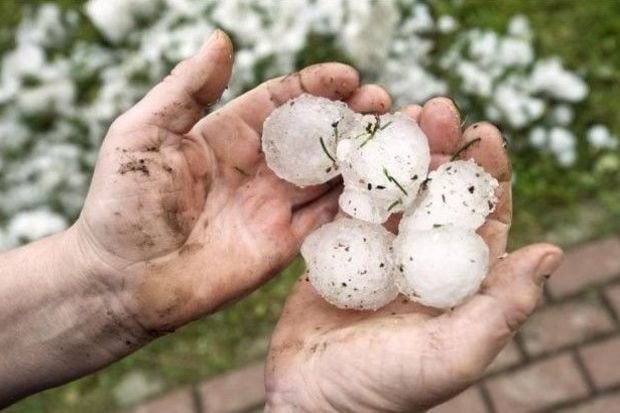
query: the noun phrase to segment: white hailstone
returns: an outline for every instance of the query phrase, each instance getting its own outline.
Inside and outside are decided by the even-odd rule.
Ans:
[[[71,80],[59,78],[46,82],[39,86],[29,89],[22,90],[16,97],[16,103],[23,112],[30,115],[40,114],[51,109],[55,109],[60,110],[66,107],[71,107],[76,94],[76,89],[75,85]]]
[[[395,282],[400,292],[411,299],[424,305],[440,308],[450,308],[459,304],[478,290],[488,271],[488,262],[489,250],[483,239],[472,230],[453,227],[444,227],[426,231],[413,231],[399,234],[394,243],[395,260],[397,268]]]
[[[508,24],[508,33],[513,36],[516,36],[525,38],[529,38],[533,35],[529,23],[529,21],[526,16],[522,15],[514,15],[510,20]]]
[[[574,134],[567,129],[559,127],[553,127],[549,133],[549,150],[556,158],[562,166],[571,166],[576,161],[576,138]]]
[[[548,138],[548,134],[544,127],[537,126],[530,131],[528,139],[531,145],[536,148],[541,148],[547,144]]]
[[[569,124],[573,121],[574,115],[573,111],[570,106],[566,105],[558,105],[552,109],[551,115],[553,120],[560,125],[565,126]]]
[[[472,58],[482,66],[490,66],[495,65],[500,42],[500,38],[497,33],[490,31],[471,30],[469,35],[470,37],[469,52]]]
[[[97,29],[99,29],[107,40],[114,42],[119,42],[127,36],[138,24],[140,17],[147,15],[152,15],[157,9],[157,3],[149,0],[89,0],[85,6],[85,12]]]
[[[602,125],[598,124],[588,129],[586,133],[586,137],[589,144],[593,147],[597,149],[613,149],[617,147],[618,143],[617,138],[611,134],[608,128]]]
[[[430,173],[425,190],[412,209],[408,210],[400,225],[400,230],[405,232],[431,229],[446,226],[454,226],[474,230],[483,224],[488,214],[493,211],[497,200],[495,190],[498,186],[498,181],[472,160],[467,161],[459,160],[443,164],[436,170]]]
[[[20,212],[15,215],[10,222],[7,229],[8,236],[12,238],[16,241],[32,241],[61,231],[65,229],[67,225],[66,220],[61,216],[44,208],[36,210]]]
[[[274,110],[264,123],[263,127],[262,146],[268,166],[281,178],[302,187],[326,182],[339,174],[338,167],[336,163],[336,150],[338,138],[342,131],[348,129],[354,118],[354,114],[344,103],[310,95],[304,94],[294,99],[290,100]]]
[[[577,102],[583,100],[588,92],[588,87],[584,80],[563,67],[560,60],[555,57],[550,59],[537,61],[530,76],[529,83],[532,92],[537,93],[543,93],[551,97],[571,102]]]
[[[500,63],[506,66],[511,66],[524,67],[530,64],[534,57],[534,52],[531,44],[529,41],[517,38],[508,37],[501,40],[497,58]]]
[[[545,110],[545,102],[541,99],[532,96],[525,91],[513,84],[506,82],[498,86],[495,90],[493,97],[493,101],[502,114],[513,127],[517,128],[521,128],[526,126],[534,120],[542,116]],[[516,79],[513,79],[513,83],[516,83]]]
[[[453,17],[449,15],[444,15],[439,17],[437,24],[438,28],[441,33],[450,33],[457,29],[459,25],[457,20]]]
[[[340,207],[347,213],[356,218],[374,223],[384,223],[391,213],[402,211],[415,199],[420,185],[427,173],[430,161],[430,152],[426,136],[414,121],[402,114],[389,114],[381,116],[366,115],[360,117],[353,128],[349,131],[348,138],[338,142],[337,156],[344,182],[344,191],[339,200]]]
[[[381,226],[347,218],[343,218],[323,226],[308,236],[302,246],[301,251],[308,268],[310,281],[319,294],[327,301],[340,308],[366,310],[375,310],[392,301],[398,293],[394,283],[394,267],[391,244],[395,236]]]
[[[469,61],[461,60],[454,67],[455,72],[460,76],[462,82],[462,86],[465,91],[473,93],[477,95],[487,97],[491,96],[493,89],[493,77],[488,72],[488,71]]]

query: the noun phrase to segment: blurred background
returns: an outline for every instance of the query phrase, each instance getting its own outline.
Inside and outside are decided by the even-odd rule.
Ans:
[[[452,95],[464,115],[464,125],[488,118],[500,127],[508,140],[514,168],[515,213],[510,248],[544,239],[568,247],[609,236],[620,229],[620,2],[613,0],[505,0],[500,2],[479,0],[95,0],[0,0],[0,251],[66,228],[79,213],[101,141],[111,120],[128,108],[167,73],[175,62],[193,53],[214,28],[222,28],[232,37],[236,48],[234,76],[223,102],[267,79],[316,62],[336,60],[359,67],[365,81],[380,82],[392,95],[396,105],[420,103],[436,95]],[[242,302],[159,340],[100,373],[18,403],[8,412],[107,412],[126,408],[169,390],[263,358],[268,344],[268,338],[290,286],[303,265],[298,261],[280,276]]]

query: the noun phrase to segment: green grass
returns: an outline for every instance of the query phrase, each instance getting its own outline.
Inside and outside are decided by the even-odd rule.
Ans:
[[[110,391],[127,372],[139,370],[163,382],[166,389],[194,381],[261,357],[265,351],[269,334],[277,318],[283,301],[301,267],[299,261],[279,277],[246,299],[217,314],[193,323],[171,335],[160,339],[118,363],[98,373],[65,386],[30,398],[8,409],[9,413],[28,412],[102,412],[117,409]],[[557,54],[562,57],[569,68],[586,71],[591,91],[587,101],[580,105],[578,119],[581,128],[597,121],[608,125],[615,134],[620,133],[620,27],[620,3],[612,0],[585,1],[575,0],[467,0],[465,7],[455,11],[447,0],[433,3],[437,9],[457,14],[462,26],[503,29],[512,14],[523,13],[529,17],[538,39],[537,48],[541,55]],[[530,151],[513,159],[517,176],[514,223],[511,243],[513,247],[537,240],[552,240],[566,245],[592,238],[620,229],[620,175],[617,162],[612,159],[590,163],[594,156],[569,170],[560,169],[545,156]],[[24,5],[41,3],[37,1],[0,0],[0,53],[11,46],[11,28],[18,22]],[[334,59],[344,59],[332,46],[321,47],[330,40],[312,36],[309,48],[296,59],[299,65]],[[84,1],[61,0],[56,2],[68,7],[79,5]],[[96,38],[91,27],[84,27],[83,36],[91,39]]]
[[[620,44],[617,40],[620,35],[620,2],[609,0],[586,2],[575,0],[506,0],[490,2],[486,0],[467,0],[462,8],[454,8],[449,1],[435,1],[437,9],[457,16],[462,28],[486,27],[503,31],[512,15],[523,14],[527,16],[535,34],[537,51],[540,56],[559,55],[570,69],[584,74],[591,90],[587,100],[578,106],[576,116],[576,130],[583,130],[593,123],[604,123],[616,134],[620,134]],[[549,159],[531,150],[512,158],[517,181],[514,191],[514,221],[510,244],[513,248],[540,239],[568,245],[620,230],[620,172],[615,161],[606,158],[600,161],[582,141],[580,152],[585,155],[575,167],[570,169],[559,168]]]

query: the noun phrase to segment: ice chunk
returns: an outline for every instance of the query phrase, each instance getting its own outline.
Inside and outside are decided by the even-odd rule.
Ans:
[[[414,231],[400,233],[394,243],[394,252],[397,269],[395,279],[399,291],[413,300],[425,305],[440,308],[450,308],[459,304],[478,290],[488,271],[488,262],[489,250],[483,239],[472,230],[453,227],[444,227],[426,231]]]
[[[339,202],[342,209],[353,217],[374,223],[384,223],[391,213],[402,211],[415,199],[420,185],[427,173],[430,160],[430,152],[426,136],[414,121],[401,114],[387,114],[382,116],[365,115],[359,117],[346,137],[338,143],[337,156],[345,187]]]
[[[498,186],[498,181],[472,160],[467,161],[460,160],[442,164],[437,170],[430,173],[426,188],[412,207],[407,212],[400,225],[400,231],[426,230],[448,225],[452,225],[464,228],[475,229],[481,226],[489,213],[493,211],[497,200],[495,190]]]
[[[319,294],[333,305],[345,309],[375,310],[387,304],[397,296],[397,290],[394,283],[394,268],[391,244],[395,236],[381,226],[347,218],[341,218],[318,229],[308,236],[302,246],[301,251],[308,268],[310,281]]]
[[[302,187],[326,182],[339,174],[338,167],[336,163],[336,149],[339,136],[343,130],[350,128],[354,118],[354,113],[344,103],[310,95],[304,94],[294,99],[290,100],[273,111],[263,124],[262,145],[267,164],[280,178]]]

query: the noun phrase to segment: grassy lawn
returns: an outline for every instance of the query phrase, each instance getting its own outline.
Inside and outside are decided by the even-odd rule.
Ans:
[[[118,363],[96,374],[65,386],[30,398],[10,408],[8,412],[96,412],[112,411],[117,408],[111,390],[130,372],[139,371],[160,384],[162,390],[192,382],[263,356],[267,346],[268,338],[290,286],[303,267],[300,260],[279,277],[248,298],[213,316],[193,323],[171,335],[160,339]],[[615,134],[620,134],[620,17],[620,2],[609,0],[586,1],[572,0],[507,0],[492,2],[485,0],[467,0],[466,5],[455,11],[449,1],[435,2],[436,8],[457,15],[463,27],[488,27],[503,30],[510,17],[518,13],[528,15],[537,37],[537,46],[542,55],[557,54],[563,58],[567,67],[584,71],[591,89],[588,99],[581,106],[577,117],[583,125],[600,122],[608,125]],[[514,225],[511,246],[516,247],[535,240],[551,240],[567,245],[620,229],[620,172],[595,165],[582,164],[568,170],[561,170],[551,161],[532,152],[513,159],[517,176]],[[0,0],[0,54],[11,45],[10,27],[18,23],[23,5],[41,3],[37,1]],[[302,56],[300,61],[307,63],[326,58],[325,54]],[[83,1],[62,0],[56,2],[68,7],[78,7]],[[92,36],[92,28],[85,27],[83,36]]]
[[[483,0],[469,0],[459,13],[462,24],[469,27],[488,27],[502,30],[511,16],[520,13],[528,17],[536,35],[538,49],[542,55],[560,55],[568,68],[584,72],[591,91],[587,100],[581,104],[576,115],[578,125],[588,125],[600,122],[606,124],[617,135],[620,131],[620,45],[617,40],[620,30],[620,3],[610,0],[587,2],[576,0],[517,0],[490,2]],[[512,158],[517,178],[515,190],[515,212],[511,245],[515,247],[536,240],[547,239],[564,245],[568,245],[618,230],[620,226],[620,177],[619,171],[603,172],[601,167],[583,162],[568,170],[560,170],[552,163],[541,159],[532,153]],[[444,2],[439,2],[440,6],[449,9]],[[589,150],[582,145],[582,150]]]

